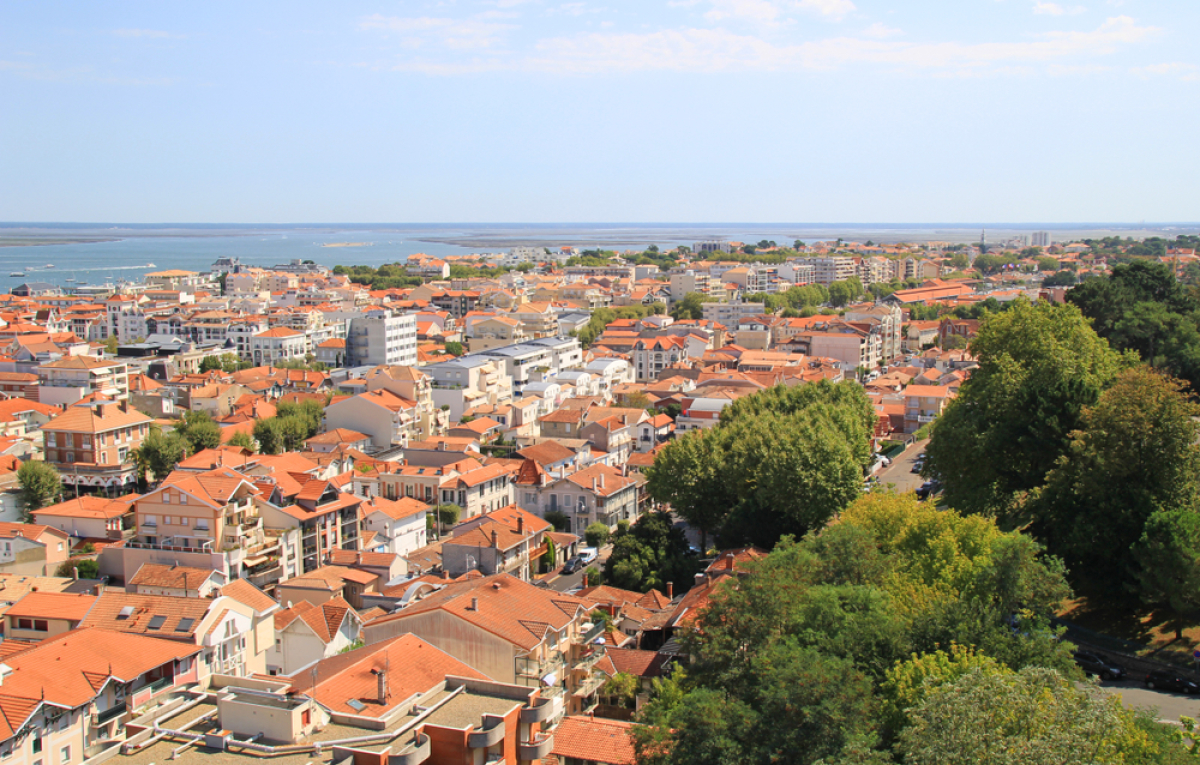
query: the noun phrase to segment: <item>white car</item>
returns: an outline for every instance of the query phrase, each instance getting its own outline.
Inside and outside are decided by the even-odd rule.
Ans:
[[[595,561],[598,557],[598,550],[595,548],[586,547],[579,549],[578,556],[580,558],[581,562],[585,566]]]

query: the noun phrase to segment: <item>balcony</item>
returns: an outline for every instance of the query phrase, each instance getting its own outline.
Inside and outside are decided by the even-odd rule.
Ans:
[[[576,698],[585,698],[594,694],[608,681],[608,676],[602,673],[591,676],[580,685],[571,695]]]
[[[553,749],[554,741],[554,736],[551,734],[544,734],[540,738],[527,742],[522,742],[518,743],[518,758],[521,760],[529,760],[540,759],[548,757]]]
[[[108,709],[93,715],[92,724],[96,726],[102,726],[113,720],[122,716],[128,711],[125,704],[121,703],[113,706]]]
[[[431,752],[431,739],[427,734],[417,733],[412,741],[408,742],[399,752],[393,753],[388,757],[388,765],[420,765],[430,758]]]
[[[524,723],[542,723],[555,717],[562,709],[562,697],[543,697],[534,701],[532,706],[522,708],[520,712],[520,721]]]
[[[916,420],[920,423],[930,423],[936,421],[936,415],[919,415]]]
[[[493,746],[501,742],[504,738],[506,728],[504,718],[488,715],[484,715],[484,725],[480,729],[468,734],[468,748],[485,748]]]

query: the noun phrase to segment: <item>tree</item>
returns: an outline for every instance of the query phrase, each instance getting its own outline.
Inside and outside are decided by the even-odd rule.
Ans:
[[[557,546],[551,539],[546,539],[546,552],[542,560],[546,571],[553,570],[557,564]]]
[[[677,320],[698,320],[703,318],[703,312],[702,307],[704,303],[713,302],[713,299],[701,293],[689,292],[680,300],[676,304],[671,313],[672,317]]]
[[[439,535],[440,537],[445,527],[452,527],[458,523],[462,513],[462,509],[459,505],[451,503],[438,504],[434,512],[437,518]]]
[[[966,253],[958,252],[952,255],[950,259],[950,264],[953,269],[958,270],[964,270],[970,266],[970,262]]]
[[[1200,427],[1194,418],[1200,415],[1200,407],[1188,400],[1181,383],[1141,365],[1121,373],[1112,387],[1103,393],[1096,405],[1084,410],[1079,429],[1071,434],[1068,448],[1048,476],[1045,491],[1028,505],[1034,531],[1045,540],[1050,550],[1064,557],[1075,578],[1106,586],[1133,585],[1130,576],[1138,568],[1131,549],[1143,538],[1149,518],[1160,511],[1196,509],[1198,496],[1197,476],[1200,471]]]
[[[55,573],[56,577],[73,578],[77,572],[79,579],[98,579],[100,575],[98,562],[93,559],[68,559],[60,564]]]
[[[590,566],[585,569],[582,578],[582,583],[584,587],[589,587],[598,586],[603,583],[603,577],[599,569],[594,566]]]
[[[637,676],[624,672],[618,672],[607,680],[598,693],[611,705],[630,708],[635,706],[637,695],[640,689],[640,681]]]
[[[644,515],[632,526],[620,527],[612,537],[612,550],[605,564],[605,578],[612,586],[643,592],[653,589],[666,590],[668,582],[673,582],[681,591],[690,585],[698,566],[696,559],[690,555],[687,540],[682,530],[674,528],[667,513],[651,512]]]
[[[33,512],[59,501],[62,493],[62,482],[57,470],[51,465],[43,461],[30,460],[21,463],[17,471],[17,479],[19,487],[18,499],[22,512],[23,522],[32,522]]]
[[[889,741],[911,724],[909,713],[941,686],[976,670],[991,674],[1011,674],[1012,670],[971,647],[951,644],[948,651],[940,649],[928,653],[916,654],[906,661],[898,663],[888,672],[880,688],[883,701],[882,717],[885,729],[885,736]]]
[[[1043,484],[1047,473],[1067,448],[1070,433],[1078,427],[1084,408],[1095,403],[1103,390],[1114,380],[1122,362],[1120,356],[1096,335],[1078,309],[1069,305],[1032,305],[1020,299],[1008,311],[986,315],[971,346],[981,364],[940,418],[927,448],[926,473],[944,479],[946,502],[960,510],[997,515],[1013,526],[1023,497]]]
[[[458,357],[464,356],[465,351],[461,342],[455,341],[449,341],[444,344],[444,346],[446,353]]]
[[[207,356],[201,360],[199,367],[199,372],[203,374],[212,371],[219,371],[223,369],[222,361],[219,357],[213,356]]]
[[[253,428],[253,436],[260,446],[262,453],[271,455],[280,453],[282,449],[283,439],[278,417],[273,417],[256,421]]]
[[[584,535],[586,543],[589,547],[600,548],[608,541],[610,533],[607,525],[598,521],[589,525],[585,530]]]
[[[1138,725],[1135,713],[1125,708],[1119,698],[1092,687],[1078,685],[1053,670],[1030,667],[1016,673],[985,672],[981,667],[933,690],[910,714],[912,725],[901,734],[899,748],[907,765],[1031,765],[1148,762],[1156,749]]]
[[[152,475],[154,481],[160,481],[168,475],[183,458],[187,456],[188,442],[181,434],[174,432],[164,435],[160,429],[153,426],[137,451],[139,463],[145,471]]]
[[[225,443],[231,446],[235,446],[247,449],[252,452],[256,452],[258,447],[253,436],[245,431],[239,431],[232,434]]]
[[[302,450],[306,440],[313,434],[310,428],[310,421],[301,414],[274,418],[277,422],[277,431],[279,435],[279,448],[283,453]]]
[[[300,402],[288,402],[284,401],[277,404],[277,417],[282,418],[296,417],[302,422],[305,434],[302,440],[313,437],[321,431],[324,417],[324,406],[316,400],[307,399]]]
[[[189,446],[189,451],[193,453],[206,449],[214,449],[220,446],[222,437],[222,430],[220,425],[213,421],[207,412],[199,411],[190,411],[185,414],[183,421],[176,425],[175,432],[185,438]]]
[[[564,532],[570,527],[570,516],[562,511],[552,510],[547,510],[543,516],[544,520],[552,525],[557,532]]]
[[[106,353],[110,356],[116,356],[118,351],[118,338],[114,335],[109,335],[104,341]]]
[[[1139,595],[1149,606],[1167,606],[1175,615],[1175,638],[1181,641],[1186,619],[1194,620],[1200,609],[1200,515],[1192,509],[1175,509],[1156,512],[1147,519],[1141,539],[1131,551],[1136,562],[1135,574]]]

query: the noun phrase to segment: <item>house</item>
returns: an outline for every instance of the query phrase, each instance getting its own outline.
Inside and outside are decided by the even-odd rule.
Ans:
[[[288,541],[280,540],[281,546],[288,547],[286,558],[300,560],[299,573],[308,573],[317,570],[331,550],[358,550],[360,534],[359,508],[365,500],[361,497],[341,492],[335,483],[309,476],[296,496],[294,504],[281,507],[268,503],[258,503],[259,513],[268,527],[295,531],[299,533],[289,537]]]
[[[420,499],[430,504],[456,504],[462,509],[462,517],[467,518],[514,503],[514,489],[512,476],[507,467],[501,464],[483,465],[473,459],[463,459],[438,467],[406,465],[396,472],[380,476],[380,490],[389,500],[407,496]]]
[[[147,705],[153,700],[170,695],[196,682],[198,646],[93,628],[76,629],[5,656],[0,675],[4,690],[0,703],[0,759],[21,765],[41,763],[52,757],[54,764],[84,762],[87,747],[118,737],[129,710]]]
[[[275,642],[267,655],[267,671],[270,675],[291,674],[302,668],[340,653],[360,642],[362,620],[349,603],[340,598],[335,598],[318,605],[302,600],[274,614]]]
[[[373,450],[385,450],[395,445],[406,446],[410,439],[416,439],[417,403],[399,396],[384,388],[359,394],[333,403],[325,409],[325,424],[330,430],[344,429],[369,436]]]
[[[633,523],[639,516],[637,479],[625,474],[623,470],[606,465],[596,464],[538,486],[536,504],[528,510],[544,518],[546,512],[562,512],[568,514],[568,527],[563,530],[581,535],[590,524],[600,522],[614,530],[622,519]]]
[[[122,361],[106,360],[88,356],[68,356],[42,364],[38,368],[40,383],[38,390],[38,399],[42,404],[57,405],[70,405],[97,394],[114,401],[127,399],[129,394],[127,364]]]
[[[58,470],[64,483],[84,489],[101,488],[111,491],[121,491],[132,487],[136,480],[136,466],[132,456],[148,434],[151,418],[131,407],[127,401],[96,401],[73,406],[43,426],[45,460]]]
[[[71,546],[70,535],[47,525],[0,522],[0,572],[33,576],[52,575],[58,567],[69,558]]]
[[[93,594],[31,591],[22,597],[4,612],[4,638],[37,642],[63,634],[79,627],[97,601],[97,597]]]
[[[364,533],[375,532],[374,541],[370,549],[374,552],[385,552],[403,556],[427,544],[426,532],[427,518],[430,508],[425,502],[409,497],[392,500],[377,496],[370,498],[362,504],[360,511]]]
[[[380,575],[376,572],[336,565],[326,565],[280,583],[276,586],[276,592],[281,602],[286,605],[302,602],[318,605],[337,600],[345,600],[355,609],[363,608],[363,595],[378,592],[381,584]]]
[[[469,519],[455,527],[450,538],[444,540],[442,546],[442,569],[452,577],[457,577],[470,571],[477,571],[485,575],[504,573],[529,581],[535,573],[540,557],[546,553],[546,534],[553,530],[553,525],[513,504]]]
[[[150,563],[144,563],[126,583],[126,591],[137,594],[198,598],[214,597],[226,583],[224,575],[214,570]]]
[[[950,386],[909,384],[904,390],[905,414],[905,433],[913,433],[925,425],[931,423],[944,412],[946,407],[955,395]]]
[[[596,693],[605,680],[593,670],[603,650],[593,643],[603,633],[603,624],[593,625],[588,619],[592,604],[583,599],[537,587],[512,576],[503,574],[454,582],[391,615],[374,619],[364,627],[364,638],[369,646],[409,632],[469,664],[476,670],[497,681],[531,687],[543,687],[543,694],[564,698],[567,712],[578,712],[594,707],[598,702]]]
[[[364,451],[370,447],[371,437],[359,432],[342,428],[332,428],[325,432],[312,437],[306,440],[305,444],[310,451],[321,453],[330,453],[341,447]]]
[[[110,499],[88,495],[69,500],[34,511],[33,515],[36,523],[56,528],[73,537],[84,539],[109,540],[118,540],[134,534],[135,515],[132,500],[137,494],[115,499]]]
[[[635,765],[636,757],[632,733],[633,723],[617,720],[589,716],[574,715],[565,717],[555,730],[552,753],[561,765]]]

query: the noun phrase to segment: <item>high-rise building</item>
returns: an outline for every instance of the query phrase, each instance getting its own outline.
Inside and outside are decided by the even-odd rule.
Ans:
[[[363,315],[351,318],[346,343],[348,366],[417,365],[417,341],[416,318],[413,314],[395,315],[389,309],[370,310]]]
[[[1050,234],[1046,231],[1038,231],[1031,234],[1031,242],[1032,246],[1043,247],[1048,247],[1051,243]]]

